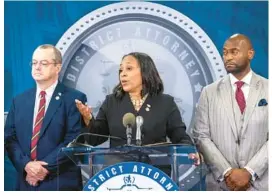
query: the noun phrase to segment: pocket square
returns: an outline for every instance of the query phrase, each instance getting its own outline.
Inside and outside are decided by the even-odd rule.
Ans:
[[[265,100],[267,99],[261,99],[258,104],[259,107],[268,105],[267,101]]]

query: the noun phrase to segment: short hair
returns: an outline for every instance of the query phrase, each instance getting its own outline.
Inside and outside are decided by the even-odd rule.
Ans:
[[[56,63],[58,63],[62,64],[62,55],[60,51],[53,45],[49,44],[44,44],[39,46],[38,46],[36,50],[39,49],[52,49],[54,54]]]
[[[123,56],[122,61],[125,57],[129,56],[133,56],[138,62],[140,67],[142,78],[142,84],[143,88],[141,94],[142,97],[146,95],[148,92],[149,96],[152,96],[157,95],[163,93],[164,88],[163,83],[160,77],[154,62],[150,56],[144,53],[137,52],[133,52]],[[121,99],[125,95],[125,91],[123,89],[120,80],[120,73],[119,75],[119,84],[114,88],[113,93],[114,93],[116,97]]]

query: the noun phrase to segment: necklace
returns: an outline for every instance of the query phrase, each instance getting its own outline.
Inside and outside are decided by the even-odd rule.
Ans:
[[[146,99],[148,95],[147,93],[144,97],[139,100],[137,99],[132,99],[132,97],[130,97],[133,105],[136,110],[139,110],[143,104]]]

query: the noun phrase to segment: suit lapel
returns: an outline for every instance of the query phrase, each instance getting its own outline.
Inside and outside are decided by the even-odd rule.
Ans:
[[[258,100],[258,98],[261,92],[262,87],[263,88],[260,78],[254,73],[253,73],[251,81],[249,95],[248,95],[246,107],[244,115],[244,123],[243,128],[241,131],[241,135],[243,135],[245,131],[249,120],[254,110]]]
[[[64,86],[60,83],[59,82],[55,89],[51,99],[45,115],[42,126],[40,133],[40,137],[42,136],[50,122],[54,115],[61,103],[63,98]]]
[[[29,153],[30,151],[31,145],[31,141],[33,129],[33,119],[37,117],[32,116],[34,115],[34,111],[36,95],[36,88],[33,89],[33,91],[32,89],[28,95],[27,101],[24,103],[23,104],[25,107],[25,111],[30,111],[25,113],[26,116],[25,117],[27,125],[26,128],[26,137],[27,146],[29,146]]]
[[[226,115],[228,119],[232,129],[233,133],[236,139],[237,137],[238,139],[238,131],[235,123],[235,119],[233,114],[232,97],[232,89],[229,77],[229,75],[227,75],[219,84],[219,91],[220,97],[223,103],[226,113]]]

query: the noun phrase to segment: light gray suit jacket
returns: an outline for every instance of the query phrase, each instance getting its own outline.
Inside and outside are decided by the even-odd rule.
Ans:
[[[254,170],[258,177],[252,184],[252,189],[259,190],[268,190],[268,105],[264,106],[258,106],[259,100],[264,99],[268,102],[268,80],[254,73],[251,80],[249,95],[246,102],[246,108],[243,115],[240,113],[238,105],[235,99],[235,94],[231,86],[229,75],[205,87],[202,92],[198,104],[194,121],[193,135],[200,152],[204,155],[204,160],[208,166],[210,173],[208,173],[206,180],[207,190],[218,190],[227,189],[224,181],[220,183],[216,181],[221,178],[224,171],[228,168],[242,168],[246,166]]]

